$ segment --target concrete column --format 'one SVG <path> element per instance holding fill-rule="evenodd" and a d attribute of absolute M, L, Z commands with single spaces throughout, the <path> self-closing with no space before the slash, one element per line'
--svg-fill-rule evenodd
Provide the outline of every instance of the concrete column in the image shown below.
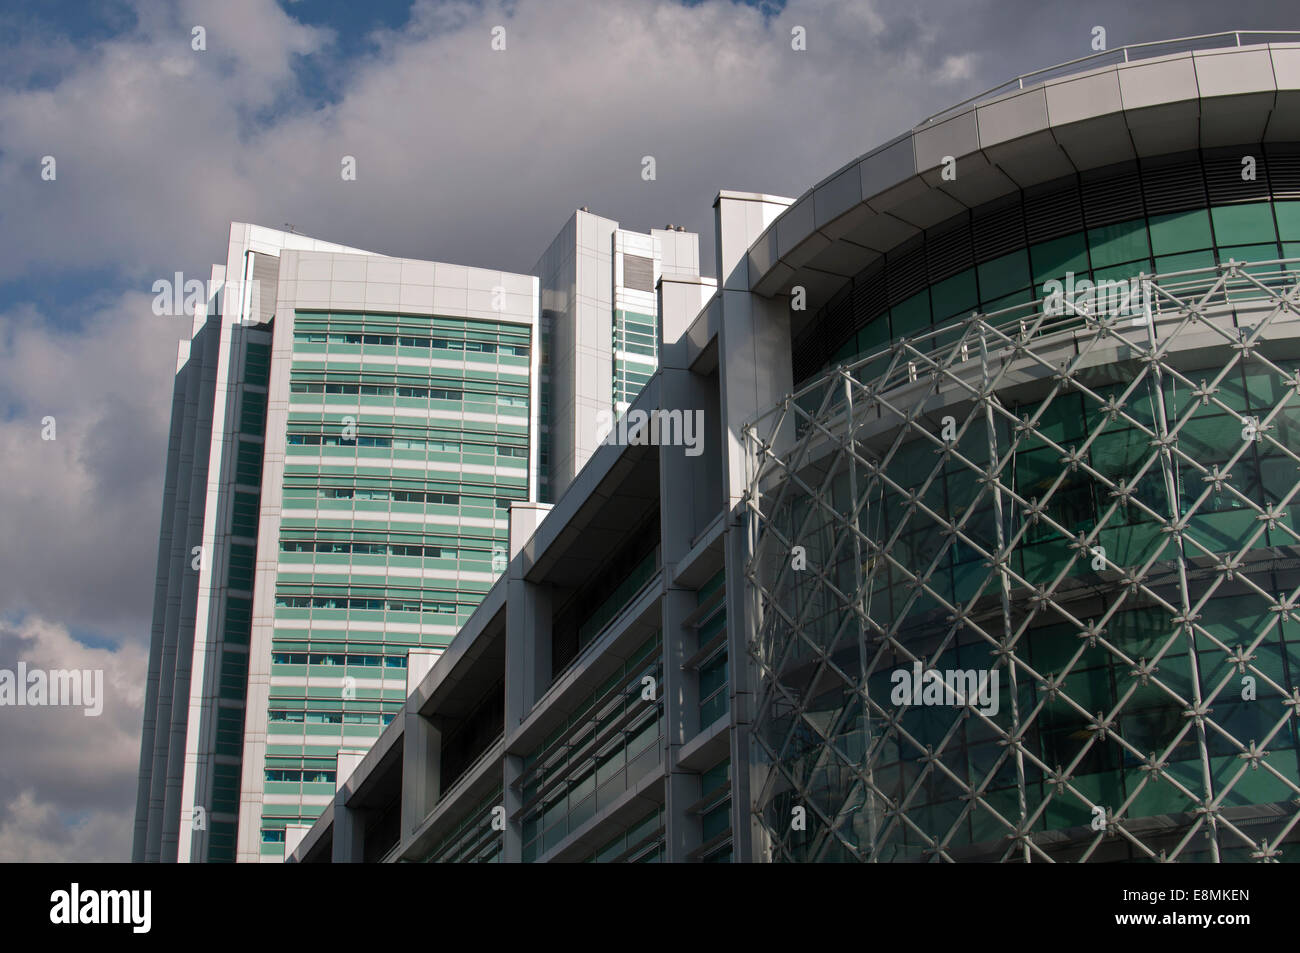
<path fill-rule="evenodd" d="M 430 719 L 424 716 L 413 706 L 411 697 L 432 667 L 441 652 L 418 649 L 411 649 L 407 657 L 407 704 L 404 709 L 402 788 L 401 801 L 401 839 L 410 836 L 432 810 L 440 797 L 440 772 L 441 732 Z"/>
<path fill-rule="evenodd" d="M 332 847 L 332 863 L 362 863 L 364 855 L 365 828 L 368 812 L 360 809 L 348 808 L 344 796 L 343 787 L 353 771 L 365 756 L 365 750 L 349 749 L 339 749 L 336 758 L 336 796 L 334 806 L 334 817 Z"/>
<path fill-rule="evenodd" d="M 725 431 L 724 482 L 729 511 L 738 506 L 748 482 L 742 427 L 793 389 L 789 307 L 787 299 L 766 299 L 749 291 L 748 249 L 793 200 L 747 193 L 721 192 L 715 204 L 718 266 L 722 281 L 719 350 L 721 402 Z M 752 778 L 741 767 L 749 763 L 750 739 L 757 679 L 746 642 L 756 623 L 743 568 L 748 554 L 744 515 L 732 512 L 726 534 L 726 587 L 731 690 L 732 828 L 735 859 L 742 861 L 754 860 L 755 826 L 752 810 Z"/>
<path fill-rule="evenodd" d="M 523 579 L 518 561 L 512 561 L 507 598 L 507 626 L 505 672 L 505 715 L 504 734 L 508 738 L 525 719 L 542 693 L 550 686 L 552 672 L 550 587 L 536 585 Z M 522 861 L 522 825 L 515 816 L 522 805 L 521 793 L 514 787 L 523 770 L 523 752 L 507 750 L 503 762 L 503 805 L 505 809 L 506 827 L 503 833 L 503 860 L 508 863 Z"/>
<path fill-rule="evenodd" d="M 436 806 L 441 795 L 440 782 L 441 730 L 428 718 L 409 708 L 404 716 L 403 759 L 401 806 L 401 838 L 408 838 Z"/>
<path fill-rule="evenodd" d="M 504 734 L 508 738 L 527 716 L 540 696 L 550 686 L 552 671 L 552 653 L 551 632 L 552 610 L 549 587 L 528 582 L 523 576 L 532 562 L 526 544 L 550 508 L 547 504 L 514 504 L 510 511 L 510 562 L 507 568 L 507 597 Z M 503 860 L 508 863 L 521 861 L 522 833 L 519 821 L 510 819 L 522 805 L 519 793 L 513 786 L 522 771 L 522 758 L 519 753 L 507 751 L 503 761 L 503 803 L 507 820 L 503 838 Z"/>
<path fill-rule="evenodd" d="M 288 824 L 285 829 L 285 847 L 284 856 L 287 860 L 297 848 L 311 828 L 311 825 L 301 824 Z"/>
<path fill-rule="evenodd" d="M 722 192 L 715 203 L 718 265 L 722 281 L 719 350 L 722 413 L 726 424 L 726 489 L 731 505 L 738 503 L 744 491 L 746 478 L 744 449 L 741 427 L 758 413 L 769 408 L 792 389 L 792 373 L 789 308 L 787 299 L 767 299 L 749 292 L 747 250 L 773 220 L 791 204 L 791 200 L 747 193 Z"/>
<path fill-rule="evenodd" d="M 677 767 L 680 750 L 699 732 L 698 679 L 696 671 L 683 669 L 683 664 L 698 648 L 694 631 L 683 626 L 682 621 L 695 608 L 695 592 L 671 584 L 663 600 L 663 682 L 660 688 L 665 705 L 666 835 L 667 861 L 685 862 L 688 854 L 701 843 L 700 818 L 687 810 L 700 796 L 699 775 L 681 770 Z"/>
<path fill-rule="evenodd" d="M 551 640 L 551 607 L 549 587 L 529 583 L 523 576 L 531 562 L 528 553 L 520 554 L 550 507 L 544 504 L 515 504 L 510 509 L 510 562 L 507 568 L 507 643 L 505 667 L 505 735 L 509 735 L 523 720 L 550 683 L 552 671 Z"/>
<path fill-rule="evenodd" d="M 506 825 L 503 834 L 503 843 L 502 862 L 507 863 L 522 863 L 522 823 L 511 818 L 521 807 L 523 802 L 520 792 L 514 787 L 515 783 L 521 776 L 523 768 L 523 756 L 506 753 L 503 759 L 503 796 L 502 805 L 505 811 Z"/>
<path fill-rule="evenodd" d="M 364 856 L 365 818 L 366 812 L 358 809 L 349 809 L 336 800 L 334 817 L 331 859 L 333 863 L 362 863 Z"/>
<path fill-rule="evenodd" d="M 709 454 L 716 456 L 718 430 L 704 432 L 704 455 L 689 457 L 682 446 L 665 446 L 660 448 L 661 518 L 661 551 L 667 588 L 662 602 L 663 682 L 660 688 L 665 707 L 666 845 L 668 862 L 685 862 L 690 851 L 701 843 L 700 819 L 687 810 L 699 797 L 699 775 L 677 768 L 680 751 L 698 732 L 698 674 L 682 667 L 698 648 L 696 632 L 682 624 L 695 608 L 695 592 L 676 584 L 674 576 L 677 565 L 690 549 L 691 541 L 702 526 L 701 514 L 709 508 L 698 497 L 707 494 L 709 482 L 704 476 Z M 688 350 L 682 337 L 698 311 L 703 287 L 662 280 L 660 286 L 661 335 L 660 406 L 667 411 L 681 409 L 685 415 L 703 407 L 703 382 L 687 368 Z M 722 503 L 719 495 L 711 507 L 715 512 Z"/>
<path fill-rule="evenodd" d="M 552 672 L 551 603 L 549 587 L 532 584 L 522 579 L 511 578 L 507 595 L 507 640 L 505 671 L 505 732 L 507 736 L 522 723 L 540 696 L 550 685 Z"/>
<path fill-rule="evenodd" d="M 733 857 L 738 862 L 756 862 L 761 859 L 755 855 L 755 845 L 760 843 L 760 830 L 752 812 L 754 769 L 744 770 L 751 762 L 752 746 L 751 737 L 758 681 L 757 668 L 749 653 L 748 636 L 755 629 L 756 619 L 751 603 L 751 588 L 744 577 L 744 565 L 747 555 L 743 512 L 739 521 L 733 513 L 726 531 L 726 595 L 730 688 L 730 753 L 732 768 L 732 809 Z"/>
<path fill-rule="evenodd" d="M 673 504 L 662 508 L 665 531 L 664 565 L 674 564 L 688 551 L 691 539 L 716 516 L 723 503 L 721 488 L 722 434 L 717 387 L 711 370 L 707 377 L 690 371 L 690 348 L 685 335 L 716 290 L 712 279 L 663 279 L 659 286 L 659 305 L 661 320 L 660 359 L 660 408 L 669 411 L 681 410 L 684 422 L 689 413 L 697 439 L 695 447 L 669 446 L 661 448 L 660 458 L 671 457 L 671 473 L 661 467 L 662 499 Z"/>
<path fill-rule="evenodd" d="M 516 501 L 512 503 L 509 512 L 509 556 L 512 560 L 525 545 L 552 508 L 552 504 Z"/>

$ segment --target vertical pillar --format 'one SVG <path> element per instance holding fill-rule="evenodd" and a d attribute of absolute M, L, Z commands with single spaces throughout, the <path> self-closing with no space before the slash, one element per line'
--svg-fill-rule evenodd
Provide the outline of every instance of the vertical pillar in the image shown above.
<path fill-rule="evenodd" d="M 528 581 L 524 576 L 531 563 L 527 543 L 549 509 L 549 505 L 514 503 L 510 511 L 510 561 L 507 568 L 507 593 L 504 736 L 508 739 L 530 713 L 536 701 L 550 684 L 552 672 L 552 651 L 551 632 L 552 610 L 549 586 Z M 515 785 L 522 771 L 523 753 L 506 749 L 503 765 L 503 802 L 506 818 L 502 858 L 504 862 L 519 862 L 522 858 L 522 829 L 516 814 L 522 805 L 522 798 Z"/>
<path fill-rule="evenodd" d="M 683 664 L 697 648 L 694 630 L 682 626 L 682 620 L 694 609 L 694 592 L 670 583 L 662 602 L 663 626 L 663 682 L 660 688 L 665 707 L 665 766 L 666 786 L 665 809 L 665 842 L 668 862 L 685 862 L 690 851 L 699 846 L 702 836 L 699 818 L 688 810 L 700 797 L 699 775 L 694 772 L 680 770 L 678 766 L 679 751 L 699 732 L 697 673 L 683 668 Z"/>
<path fill-rule="evenodd" d="M 440 772 L 441 732 L 431 719 L 421 714 L 414 693 L 442 652 L 411 648 L 407 657 L 407 702 L 404 707 L 403 754 L 401 804 L 401 839 L 409 837 L 434 808 L 440 796 Z"/>
<path fill-rule="evenodd" d="M 349 808 L 345 800 L 344 785 L 356 767 L 365 756 L 365 750 L 341 749 L 336 754 L 336 789 L 332 846 L 332 863 L 362 863 L 364 858 L 365 826 L 368 812 L 357 808 Z"/>
<path fill-rule="evenodd" d="M 551 611 L 549 587 L 529 582 L 524 576 L 531 563 L 530 554 L 522 551 L 549 509 L 549 505 L 514 503 L 510 510 L 510 561 L 507 567 L 507 645 L 505 669 L 505 735 L 509 735 L 523 720 L 551 682 Z"/>
<path fill-rule="evenodd" d="M 725 423 L 724 483 L 729 515 L 725 549 L 730 687 L 733 851 L 737 861 L 761 860 L 756 853 L 761 841 L 752 803 L 751 732 L 759 677 L 749 652 L 749 636 L 758 622 L 743 569 L 749 556 L 748 517 L 735 509 L 746 493 L 748 478 L 743 426 L 758 414 L 770 408 L 793 389 L 789 304 L 785 298 L 769 299 L 749 292 L 748 249 L 790 204 L 791 200 L 745 193 L 721 192 L 715 202 L 718 270 L 722 281 L 720 326 L 718 338 L 722 416 Z"/>
<path fill-rule="evenodd" d="M 757 668 L 750 653 L 749 636 L 758 622 L 749 594 L 751 588 L 744 576 L 744 567 L 749 555 L 747 523 L 750 518 L 743 510 L 733 516 L 726 534 L 726 567 L 725 571 L 730 688 L 732 808 L 733 856 L 737 862 L 761 861 L 756 851 L 761 845 L 761 831 L 753 812 L 753 780 L 756 774 L 751 765 L 752 742 L 751 736 L 759 682 Z"/>
<path fill-rule="evenodd" d="M 667 862 L 684 862 L 702 840 L 700 819 L 688 810 L 700 797 L 699 774 L 678 768 L 680 751 L 698 732 L 698 673 L 682 667 L 698 648 L 695 630 L 682 624 L 695 608 L 695 591 L 676 582 L 675 572 L 701 526 L 701 515 L 717 512 L 722 499 L 714 499 L 711 506 L 698 497 L 707 494 L 711 485 L 704 472 L 710 455 L 718 454 L 719 429 L 700 428 L 702 455 L 687 456 L 685 446 L 668 445 L 660 447 L 661 551 L 666 587 L 662 605 L 663 682 L 660 688 L 665 708 L 665 841 Z M 689 351 L 683 336 L 713 289 L 697 280 L 680 281 L 664 278 L 659 285 L 660 339 L 660 408 L 704 417 L 707 398 L 705 383 L 688 368 Z"/>
<path fill-rule="evenodd" d="M 770 407 L 792 390 L 792 373 L 789 305 L 786 298 L 768 299 L 750 292 L 747 251 L 769 224 L 791 204 L 790 200 L 746 193 L 721 192 L 715 202 L 718 270 L 721 277 L 721 319 L 718 339 L 722 414 L 725 425 L 725 467 L 727 494 L 732 507 L 744 494 L 746 479 L 743 425 Z"/>
<path fill-rule="evenodd" d="M 676 566 L 688 551 L 695 530 L 692 494 L 698 491 L 692 473 L 691 460 L 680 446 L 660 447 L 661 515 L 661 553 L 666 589 L 661 604 L 662 620 L 663 682 L 660 688 L 665 708 L 665 843 L 668 862 L 684 862 L 689 852 L 700 844 L 700 822 L 688 809 L 699 797 L 698 775 L 678 769 L 679 750 L 698 732 L 698 682 L 695 672 L 683 669 L 683 663 L 696 651 L 696 632 L 682 624 L 694 607 L 694 592 L 681 586 L 675 579 Z M 664 409 L 690 408 L 691 372 L 683 367 L 661 366 L 661 404 Z M 672 361 L 672 348 L 660 353 Z"/>
<path fill-rule="evenodd" d="M 300 844 L 306 835 L 311 830 L 311 825 L 303 824 L 287 824 L 285 830 L 285 842 L 284 855 L 286 862 Z"/>

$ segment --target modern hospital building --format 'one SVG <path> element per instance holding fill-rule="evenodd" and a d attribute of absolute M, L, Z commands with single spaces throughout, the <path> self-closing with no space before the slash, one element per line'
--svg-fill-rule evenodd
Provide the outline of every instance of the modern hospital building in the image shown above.
<path fill-rule="evenodd" d="M 1007 861 L 1263 861 L 1295 859 L 1300 837 L 1300 37 L 1238 33 L 1126 47 L 1025 76 L 951 108 L 848 163 L 796 199 L 721 190 L 714 203 L 716 279 L 701 276 L 697 236 L 674 228 L 637 232 L 578 210 L 527 276 L 384 256 L 239 223 L 177 363 L 133 855 L 137 861 Z"/>

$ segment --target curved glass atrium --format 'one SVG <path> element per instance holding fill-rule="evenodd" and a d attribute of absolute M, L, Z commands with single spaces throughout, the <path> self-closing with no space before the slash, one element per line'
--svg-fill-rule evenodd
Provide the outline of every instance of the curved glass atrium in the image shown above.
<path fill-rule="evenodd" d="M 913 292 L 836 340 L 823 314 L 821 345 L 853 358 L 813 376 L 744 431 L 749 458 L 749 577 L 759 629 L 751 647 L 761 686 L 755 721 L 755 793 L 767 856 L 772 860 L 947 861 L 1275 860 L 1295 857 L 1300 781 L 1294 719 L 1300 706 L 1300 559 L 1300 439 L 1300 262 L 1278 256 L 1300 227 L 1297 202 L 1268 201 L 1151 215 L 1127 223 L 1086 227 L 994 257 Z M 847 291 L 852 306 L 872 283 L 868 275 Z M 1078 269 L 1074 284 L 1045 284 Z M 1154 267 L 1161 277 L 1121 280 Z M 1081 278 L 1114 282 L 1089 290 Z"/>

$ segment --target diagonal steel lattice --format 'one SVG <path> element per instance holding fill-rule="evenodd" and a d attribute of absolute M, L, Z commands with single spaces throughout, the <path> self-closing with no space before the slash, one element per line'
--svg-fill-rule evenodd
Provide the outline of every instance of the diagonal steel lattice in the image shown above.
<path fill-rule="evenodd" d="M 755 829 L 769 859 L 872 861 L 1279 861 L 1300 855 L 1296 722 L 1300 706 L 1300 538 L 1293 517 L 1300 512 L 1300 267 L 1287 259 L 1135 279 L 1122 299 L 1087 291 L 958 320 L 826 372 L 743 429 L 748 461 L 746 597 L 758 691 L 752 736 Z M 900 705 L 890 697 L 893 674 L 917 662 L 925 669 L 978 668 L 1001 679 L 998 710 L 964 697 L 949 705 Z"/>

